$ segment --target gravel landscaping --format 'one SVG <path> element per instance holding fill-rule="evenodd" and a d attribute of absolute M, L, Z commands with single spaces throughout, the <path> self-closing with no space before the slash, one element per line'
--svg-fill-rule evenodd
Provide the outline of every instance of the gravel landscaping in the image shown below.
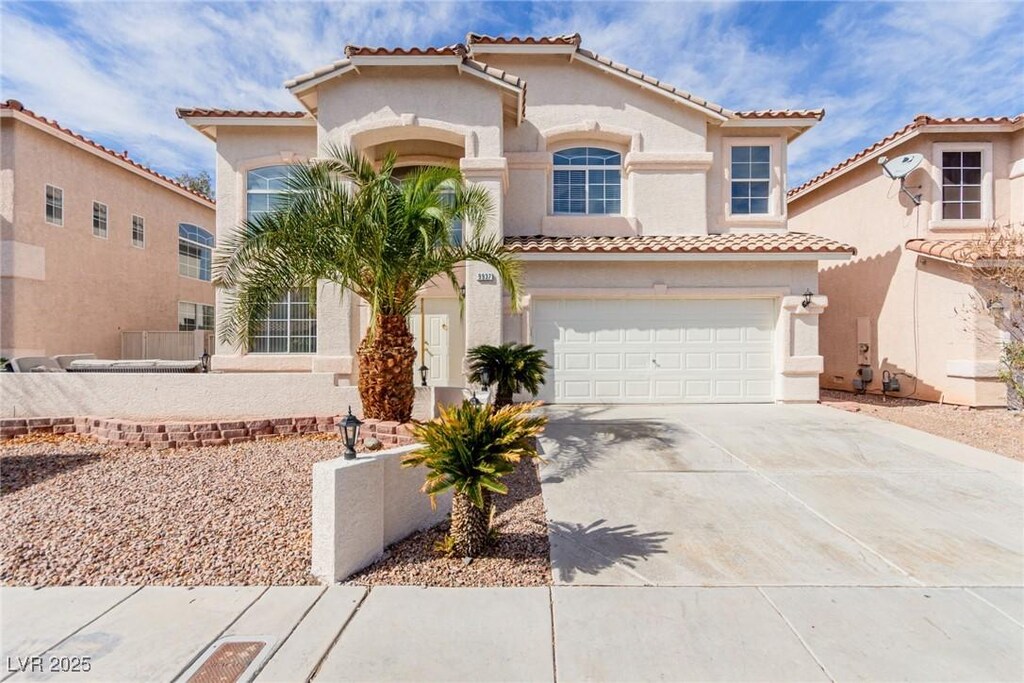
<path fill-rule="evenodd" d="M 861 395 L 848 392 L 821 390 L 821 400 L 823 404 L 858 412 L 897 423 L 1019 460 L 1024 460 L 1024 414 L 1000 408 L 978 409 L 900 398 L 886 397 L 870 394 Z"/>
<path fill-rule="evenodd" d="M 285 585 L 318 583 L 308 572 L 311 552 L 311 471 L 313 463 L 341 456 L 343 446 L 336 435 L 282 438 L 227 446 L 155 451 L 114 447 L 76 436 L 29 435 L 0 445 L 0 512 L 5 526 L 0 548 L 0 579 L 4 585 Z"/>
<path fill-rule="evenodd" d="M 442 540 L 447 532 L 447 523 L 413 535 L 389 547 L 383 559 L 351 577 L 346 583 L 358 585 L 412 585 L 454 587 L 461 586 L 545 586 L 551 583 L 550 555 L 545 512 L 536 463 L 522 461 L 515 472 L 503 478 L 509 489 L 509 495 L 492 497 L 496 508 L 494 523 L 499 535 L 483 555 L 467 562 L 460 558 L 448 558 L 434 550 L 435 544 Z"/>

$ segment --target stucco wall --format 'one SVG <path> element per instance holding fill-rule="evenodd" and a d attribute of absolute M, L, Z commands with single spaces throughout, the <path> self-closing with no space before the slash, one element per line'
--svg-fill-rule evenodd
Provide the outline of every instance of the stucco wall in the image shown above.
<path fill-rule="evenodd" d="M 826 362 L 821 381 L 824 387 L 849 390 L 858 365 L 858 318 L 866 319 L 869 327 L 870 360 L 876 376 L 870 390 L 881 391 L 882 370 L 908 375 L 900 377 L 904 396 L 970 405 L 1005 405 L 1005 390 L 988 369 L 998 357 L 999 333 L 990 314 L 981 306 L 965 270 L 906 251 L 903 245 L 911 238 L 950 239 L 976 236 L 977 230 L 931 229 L 932 203 L 939 194 L 932 177 L 933 142 L 993 141 L 993 219 L 998 223 L 1020 220 L 1020 209 L 1012 208 L 1009 177 L 1014 160 L 1008 135 L 936 134 L 919 136 L 887 153 L 889 157 L 915 152 L 925 155 L 925 164 L 906 179 L 910 190 L 923 196 L 919 208 L 899 192 L 899 183 L 884 177 L 880 168 L 872 161 L 789 203 L 790 229 L 812 232 L 850 243 L 858 248 L 858 256 L 848 263 L 821 263 L 820 290 L 831 299 L 822 319 L 821 350 Z M 961 377 L 964 366 L 974 366 L 983 377 Z"/>
<path fill-rule="evenodd" d="M 94 353 L 101 358 L 119 358 L 121 330 L 178 330 L 178 301 L 213 304 L 214 290 L 211 284 L 178 274 L 178 223 L 187 222 L 214 230 L 214 209 L 9 116 L 0 120 L 2 132 L 2 202 L 3 275 L 0 282 L 0 356 Z M 45 187 L 47 183 L 63 189 L 64 204 L 63 227 L 45 223 Z M 94 199 L 108 206 L 108 233 L 106 239 L 93 236 L 92 205 Z M 145 247 L 140 249 L 132 245 L 132 214 L 145 219 Z"/>

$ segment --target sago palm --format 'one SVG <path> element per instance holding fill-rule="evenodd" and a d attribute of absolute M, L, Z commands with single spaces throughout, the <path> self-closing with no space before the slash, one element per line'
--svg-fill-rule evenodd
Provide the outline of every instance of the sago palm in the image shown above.
<path fill-rule="evenodd" d="M 491 265 L 515 305 L 518 300 L 520 264 L 504 247 L 500 236 L 487 236 L 482 229 L 494 209 L 488 193 L 478 186 L 467 185 L 457 168 L 423 167 L 398 180 L 394 175 L 396 157 L 390 153 L 379 165 L 353 150 L 333 146 L 318 160 L 294 166 L 277 208 L 245 221 L 234 234 L 223 240 L 215 261 L 216 284 L 226 289 L 226 310 L 219 322 L 221 339 L 245 347 L 276 299 L 283 293 L 300 286 L 315 289 L 317 281 L 330 281 L 347 288 L 367 302 L 371 315 L 370 328 L 358 347 L 359 387 L 365 417 L 405 422 L 410 418 L 414 399 L 412 368 L 416 353 L 407 322 L 421 290 L 436 277 L 446 277 L 461 298 L 456 272 L 468 260 Z M 453 243 L 454 225 L 460 220 L 472 227 L 462 245 Z"/>
<path fill-rule="evenodd" d="M 492 406 L 464 403 L 443 409 L 437 419 L 414 426 L 413 437 L 424 446 L 403 458 L 403 467 L 426 466 L 429 470 L 422 490 L 432 497 L 450 489 L 453 493 L 450 534 L 451 548 L 458 556 L 471 557 L 478 555 L 484 547 L 488 538 L 491 493 L 506 494 L 508 489 L 500 479 L 513 471 L 520 459 L 537 457 L 536 438 L 543 430 L 547 418 L 529 414 L 538 404 L 525 403 L 497 409 Z"/>
<path fill-rule="evenodd" d="M 510 405 L 514 394 L 524 391 L 536 397 L 541 385 L 545 383 L 545 373 L 551 366 L 544 360 L 545 352 L 529 344 L 507 343 L 499 346 L 487 345 L 476 346 L 468 351 L 467 359 L 470 372 L 469 379 L 472 383 L 493 385 L 496 387 L 494 404 L 498 407 Z"/>

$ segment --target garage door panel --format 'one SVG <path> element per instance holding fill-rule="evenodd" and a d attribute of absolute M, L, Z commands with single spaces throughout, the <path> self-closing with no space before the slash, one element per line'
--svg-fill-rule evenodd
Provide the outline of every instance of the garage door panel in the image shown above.
<path fill-rule="evenodd" d="M 773 399 L 772 332 L 775 316 L 774 302 L 770 300 L 542 300 L 535 302 L 533 342 L 547 351 L 554 367 L 542 394 L 547 400 L 587 403 L 644 402 L 724 402 L 769 401 Z"/>

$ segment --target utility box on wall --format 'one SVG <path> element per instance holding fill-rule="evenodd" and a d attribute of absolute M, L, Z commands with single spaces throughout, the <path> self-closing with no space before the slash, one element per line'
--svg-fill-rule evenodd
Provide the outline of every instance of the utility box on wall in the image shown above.
<path fill-rule="evenodd" d="M 867 317 L 857 317 L 857 344 L 858 348 L 857 357 L 857 363 L 861 366 L 872 366 L 871 339 L 871 320 Z"/>

